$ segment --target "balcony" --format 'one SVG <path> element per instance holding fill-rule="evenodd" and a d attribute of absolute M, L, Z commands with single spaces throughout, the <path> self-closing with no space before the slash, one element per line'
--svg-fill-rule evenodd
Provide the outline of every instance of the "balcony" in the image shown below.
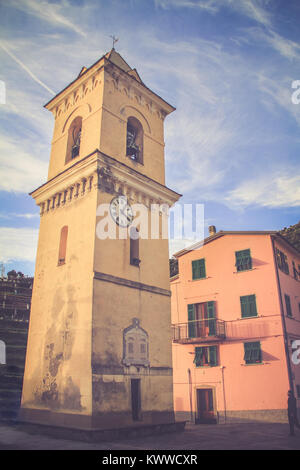
<path fill-rule="evenodd" d="M 172 325 L 173 335 L 173 342 L 177 343 L 186 344 L 204 342 L 213 342 L 222 340 L 226 337 L 225 326 L 225 321 L 216 319 L 206 319 L 202 320 L 189 321 L 188 323 L 183 323 Z"/>

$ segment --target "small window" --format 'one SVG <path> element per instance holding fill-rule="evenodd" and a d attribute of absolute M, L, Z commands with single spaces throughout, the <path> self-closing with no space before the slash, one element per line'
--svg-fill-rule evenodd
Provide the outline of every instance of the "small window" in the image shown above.
<path fill-rule="evenodd" d="M 282 252 L 278 249 L 276 247 L 276 254 L 277 264 L 280 270 L 287 274 L 289 274 L 289 268 L 287 258 L 287 256 Z"/>
<path fill-rule="evenodd" d="M 235 252 L 236 260 L 236 265 L 237 271 L 243 271 L 252 269 L 252 261 L 250 253 L 250 249 L 245 249 L 247 250 L 243 250 Z"/>
<path fill-rule="evenodd" d="M 203 367 L 207 366 L 214 367 L 218 365 L 218 359 L 217 355 L 218 351 L 217 350 L 217 346 L 211 346 L 207 347 L 196 347 L 195 350 L 195 355 L 194 362 L 197 368 L 198 367 Z"/>
<path fill-rule="evenodd" d="M 294 279 L 298 280 L 298 278 L 300 275 L 296 268 L 295 262 L 293 261 L 292 260 L 293 272 Z"/>
<path fill-rule="evenodd" d="M 244 343 L 244 359 L 246 364 L 252 364 L 261 363 L 262 361 L 262 355 L 260 342 L 247 342 L 249 343 Z"/>
<path fill-rule="evenodd" d="M 62 265 L 65 264 L 66 252 L 67 244 L 68 230 L 68 226 L 64 226 L 61 230 L 60 238 L 59 253 L 58 261 L 58 265 Z"/>
<path fill-rule="evenodd" d="M 135 227 L 131 227 L 130 230 L 130 263 L 131 265 L 139 267 L 140 263 L 139 254 L 139 232 L 137 228 Z"/>
<path fill-rule="evenodd" d="M 300 386 L 298 383 L 296 386 L 297 394 L 297 398 L 300 398 Z"/>
<path fill-rule="evenodd" d="M 241 309 L 241 314 L 242 318 L 252 317 L 256 317 L 257 316 L 256 297 L 255 295 L 249 295 L 247 296 L 242 296 L 240 297 Z"/>
<path fill-rule="evenodd" d="M 126 155 L 133 161 L 139 163 L 143 163 L 143 128 L 141 124 L 137 119 L 133 117 L 129 117 L 127 123 L 126 146 Z"/>
<path fill-rule="evenodd" d="M 192 279 L 194 280 L 206 278 L 206 271 L 205 260 L 204 258 L 202 259 L 192 261 Z"/>
<path fill-rule="evenodd" d="M 292 317 L 293 316 L 292 313 L 290 298 L 290 296 L 286 294 L 285 295 L 286 312 L 286 313 L 288 317 Z"/>
<path fill-rule="evenodd" d="M 79 156 L 80 152 L 81 139 L 82 129 L 82 118 L 78 116 L 72 122 L 69 128 L 68 133 L 67 151 L 66 156 L 66 163 L 71 160 Z"/>

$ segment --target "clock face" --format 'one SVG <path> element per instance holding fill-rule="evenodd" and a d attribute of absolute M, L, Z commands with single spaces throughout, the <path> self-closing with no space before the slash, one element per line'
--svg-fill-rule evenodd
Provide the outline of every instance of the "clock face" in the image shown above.
<path fill-rule="evenodd" d="M 113 219 L 119 226 L 123 227 L 127 227 L 132 223 L 133 219 L 134 218 L 132 209 L 128 202 L 127 198 L 124 196 L 118 196 L 114 198 L 113 198 L 110 204 L 110 213 Z"/>

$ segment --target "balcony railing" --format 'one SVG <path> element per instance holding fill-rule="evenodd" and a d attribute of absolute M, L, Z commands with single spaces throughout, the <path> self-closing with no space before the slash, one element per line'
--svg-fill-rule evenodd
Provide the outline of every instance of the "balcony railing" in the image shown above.
<path fill-rule="evenodd" d="M 182 343 L 190 343 L 199 342 L 199 340 L 207 342 L 212 341 L 220 340 L 226 337 L 225 325 L 225 321 L 216 319 L 206 319 L 202 320 L 198 320 L 172 325 L 173 335 L 173 342 Z"/>

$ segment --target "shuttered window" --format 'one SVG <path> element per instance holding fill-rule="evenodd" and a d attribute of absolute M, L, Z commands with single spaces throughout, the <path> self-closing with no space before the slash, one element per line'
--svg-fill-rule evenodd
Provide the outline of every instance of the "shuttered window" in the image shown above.
<path fill-rule="evenodd" d="M 215 311 L 215 303 L 214 301 L 211 301 L 207 302 L 207 316 L 208 320 L 209 334 L 210 336 L 214 336 L 216 334 L 216 330 Z"/>
<path fill-rule="evenodd" d="M 244 359 L 246 364 L 250 364 L 261 363 L 262 359 L 261 348 L 260 342 L 246 342 L 248 343 L 244 343 Z"/>
<path fill-rule="evenodd" d="M 290 296 L 286 294 L 285 293 L 285 298 L 286 310 L 287 316 L 292 317 L 292 311 L 291 307 Z"/>
<path fill-rule="evenodd" d="M 195 307 L 193 304 L 189 304 L 188 307 L 188 336 L 189 338 L 193 338 L 196 336 L 196 332 L 195 313 Z"/>
<path fill-rule="evenodd" d="M 195 350 L 195 355 L 194 362 L 196 366 L 197 367 L 201 367 L 208 366 L 213 367 L 218 365 L 218 359 L 217 355 L 218 351 L 217 350 L 217 346 L 211 346 L 207 347 L 196 347 Z"/>
<path fill-rule="evenodd" d="M 289 274 L 289 267 L 286 255 L 278 249 L 276 247 L 276 256 L 277 264 L 280 270 L 287 274 Z"/>
<path fill-rule="evenodd" d="M 252 269 L 252 261 L 250 251 L 250 249 L 245 249 L 247 250 L 243 250 L 235 252 L 236 260 L 236 265 L 237 271 L 243 271 Z"/>
<path fill-rule="evenodd" d="M 198 279 L 202 279 L 206 277 L 206 269 L 205 264 L 205 260 L 204 258 L 202 259 L 192 261 L 192 279 L 194 280 Z"/>
<path fill-rule="evenodd" d="M 246 296 L 242 296 L 240 297 L 241 309 L 241 314 L 242 318 L 250 317 L 254 317 L 257 316 L 256 300 L 256 296 L 254 295 L 250 295 Z"/>

